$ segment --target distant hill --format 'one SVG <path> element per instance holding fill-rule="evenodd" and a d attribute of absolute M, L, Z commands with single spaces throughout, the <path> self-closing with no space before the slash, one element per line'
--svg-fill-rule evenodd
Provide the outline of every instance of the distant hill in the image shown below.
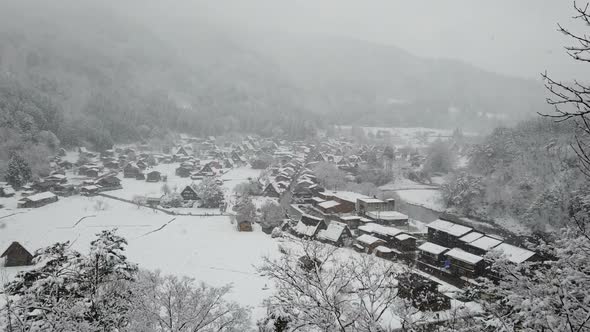
<path fill-rule="evenodd" d="M 0 127 L 18 127 L 21 131 L 49 130 L 67 145 L 109 146 L 113 141 L 137 140 L 147 135 L 161 135 L 169 130 L 190 132 L 205 135 L 238 131 L 306 138 L 325 123 L 433 127 L 445 128 L 490 129 L 501 123 L 512 123 L 544 108 L 542 86 L 535 82 L 493 74 L 457 61 L 421 58 L 394 47 L 338 38 L 301 36 L 277 32 L 253 36 L 205 19 L 178 19 L 157 13 L 142 14 L 140 3 L 128 2 L 125 10 L 109 9 L 100 2 L 64 0 L 58 2 L 6 0 L 0 6 L 0 106 L 9 117 L 0 120 Z M 45 110 L 51 110 L 51 127 L 42 118 Z M 20 109 L 18 105 L 25 98 L 33 107 Z"/>
<path fill-rule="evenodd" d="M 489 72 L 459 61 L 444 59 L 432 59 L 416 56 L 396 47 L 346 39 L 299 36 L 292 35 L 287 38 L 266 39 L 266 43 L 259 44 L 260 48 L 273 55 L 275 60 L 294 85 L 302 89 L 306 107 L 328 115 L 329 119 L 338 123 L 349 124 L 360 122 L 367 125 L 420 126 L 438 128 L 490 129 L 499 125 L 509 125 L 547 109 L 544 99 L 544 88 L 540 82 L 505 76 Z"/>

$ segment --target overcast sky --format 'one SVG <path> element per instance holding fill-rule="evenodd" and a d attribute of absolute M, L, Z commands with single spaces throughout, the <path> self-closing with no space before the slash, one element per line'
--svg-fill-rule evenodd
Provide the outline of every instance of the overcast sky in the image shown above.
<path fill-rule="evenodd" d="M 253 27 L 345 36 L 379 43 L 395 45 L 422 56 L 457 58 L 488 70 L 529 78 L 539 78 L 539 73 L 546 70 L 564 79 L 577 78 L 583 79 L 581 72 L 590 73 L 590 65 L 576 65 L 562 50 L 568 39 L 556 31 L 558 21 L 567 26 L 581 26 L 570 19 L 574 14 L 572 3 L 567 0 L 324 0 L 222 0 L 210 1 L 202 0 L 208 8 L 224 19 L 245 29 Z"/>

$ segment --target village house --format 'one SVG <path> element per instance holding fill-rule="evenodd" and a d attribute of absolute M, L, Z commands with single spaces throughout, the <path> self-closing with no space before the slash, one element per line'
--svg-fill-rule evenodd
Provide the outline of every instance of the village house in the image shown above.
<path fill-rule="evenodd" d="M 319 241 L 323 242 L 337 246 L 343 246 L 347 240 L 352 238 L 352 234 L 350 230 L 347 225 L 336 221 L 331 221 L 326 230 L 320 230 L 316 237 Z"/>
<path fill-rule="evenodd" d="M 273 182 L 271 182 L 267 184 L 262 193 L 262 196 L 268 197 L 272 197 L 279 198 L 281 195 L 281 190 L 279 189 L 277 184 Z"/>
<path fill-rule="evenodd" d="M 12 186 L 5 184 L 1 186 L 0 187 L 0 197 L 12 197 L 15 195 L 15 191 Z"/>
<path fill-rule="evenodd" d="M 123 169 L 123 173 L 125 178 L 136 178 L 139 173 L 141 172 L 138 166 L 133 163 L 127 163 Z"/>
<path fill-rule="evenodd" d="M 314 238 L 318 233 L 321 230 L 327 229 L 327 226 L 324 220 L 307 214 L 304 214 L 296 225 L 292 230 L 294 235 L 305 238 Z"/>
<path fill-rule="evenodd" d="M 388 225 L 403 226 L 408 224 L 409 218 L 408 216 L 399 212 L 395 211 L 371 211 L 365 213 L 366 217 L 370 219 L 379 224 Z"/>
<path fill-rule="evenodd" d="M 146 181 L 149 182 L 159 182 L 161 179 L 161 173 L 158 171 L 152 171 L 146 174 Z"/>
<path fill-rule="evenodd" d="M 26 250 L 21 244 L 15 241 L 10 244 L 10 245 L 4 252 L 0 257 L 4 259 L 4 267 L 26 266 L 32 264 L 33 255 Z"/>
<path fill-rule="evenodd" d="M 103 176 L 98 179 L 97 178 L 96 184 L 100 186 L 105 189 L 109 189 L 111 190 L 116 189 L 120 189 L 121 187 L 121 180 L 114 174 L 108 174 L 104 176 Z"/>
<path fill-rule="evenodd" d="M 489 251 L 503 242 L 504 241 L 493 237 L 484 235 L 470 242 L 465 242 L 462 248 L 466 251 L 475 255 L 483 256 Z M 461 241 L 465 236 L 459 239 Z M 468 235 L 471 233 L 467 234 Z"/>
<path fill-rule="evenodd" d="M 97 185 L 88 185 L 80 187 L 80 194 L 84 196 L 93 196 L 97 194 L 100 191 L 101 187 Z"/>
<path fill-rule="evenodd" d="M 418 262 L 432 267 L 439 268 L 444 264 L 446 258 L 442 255 L 449 250 L 449 248 L 433 243 L 429 242 L 425 242 L 417 248 L 418 250 Z"/>
<path fill-rule="evenodd" d="M 482 256 L 475 255 L 458 248 L 454 248 L 443 254 L 448 259 L 445 262 L 445 267 L 454 275 L 460 277 L 465 277 L 474 279 L 483 275 L 485 271 L 485 262 Z"/>
<path fill-rule="evenodd" d="M 341 191 L 327 192 L 325 191 L 318 194 L 318 197 L 326 201 L 335 201 L 341 204 L 338 208 L 339 213 L 353 213 L 356 209 L 356 205 L 357 199 L 364 198 L 369 198 L 367 196 L 353 192 L 345 191 Z"/>
<path fill-rule="evenodd" d="M 194 201 L 199 200 L 199 197 L 196 191 L 193 187 L 189 185 L 184 188 L 180 194 L 184 201 Z"/>
<path fill-rule="evenodd" d="M 492 249 L 494 251 L 502 255 L 510 262 L 516 265 L 520 264 L 525 262 L 534 261 L 538 258 L 535 252 L 524 248 L 519 247 L 506 243 L 502 243 Z"/>
<path fill-rule="evenodd" d="M 365 215 L 365 213 L 370 212 L 393 211 L 395 210 L 395 199 L 382 200 L 375 198 L 358 198 L 356 204 L 356 210 L 359 215 Z"/>
<path fill-rule="evenodd" d="M 57 202 L 58 196 L 51 192 L 42 192 L 37 194 L 36 194 L 25 197 L 18 201 L 17 206 L 19 208 L 37 208 L 52 203 Z"/>
<path fill-rule="evenodd" d="M 428 241 L 434 243 L 444 246 L 448 248 L 460 247 L 463 243 L 459 239 L 468 233 L 472 231 L 472 228 L 447 221 L 446 220 L 438 219 L 426 225 L 428 232 Z"/>
<path fill-rule="evenodd" d="M 236 222 L 238 232 L 251 232 L 253 231 L 252 222 L 253 221 L 243 220 L 241 221 Z"/>
<path fill-rule="evenodd" d="M 356 242 L 353 247 L 357 250 L 363 252 L 370 254 L 372 253 L 375 248 L 386 245 L 386 242 L 383 240 L 367 234 L 363 234 L 356 238 Z"/>

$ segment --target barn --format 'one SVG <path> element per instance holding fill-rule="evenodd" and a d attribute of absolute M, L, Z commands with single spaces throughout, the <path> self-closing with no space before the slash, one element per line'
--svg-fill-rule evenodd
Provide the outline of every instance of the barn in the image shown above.
<path fill-rule="evenodd" d="M 183 190 L 180 195 L 182 196 L 183 200 L 188 201 L 194 201 L 199 199 L 199 197 L 197 193 L 194 188 L 190 186 L 186 186 Z"/>
<path fill-rule="evenodd" d="M 19 208 L 35 208 L 43 206 L 57 201 L 58 197 L 51 192 L 44 192 L 28 196 L 18 201 L 17 206 Z"/>
<path fill-rule="evenodd" d="M 147 174 L 146 181 L 149 182 L 159 182 L 161 179 L 161 173 L 158 171 L 152 171 L 148 173 Z"/>
<path fill-rule="evenodd" d="M 19 243 L 15 241 L 10 245 L 0 257 L 0 258 L 4 258 L 5 261 L 4 266 L 8 267 L 17 266 L 22 266 L 31 265 L 33 256 Z"/>

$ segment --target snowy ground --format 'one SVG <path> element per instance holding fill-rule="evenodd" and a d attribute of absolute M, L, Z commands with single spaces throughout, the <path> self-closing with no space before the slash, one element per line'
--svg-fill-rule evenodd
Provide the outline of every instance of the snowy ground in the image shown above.
<path fill-rule="evenodd" d="M 410 190 L 411 189 L 435 189 L 439 188 L 435 185 L 428 185 L 415 182 L 406 178 L 401 178 L 380 187 L 378 188 L 384 191 Z"/>
<path fill-rule="evenodd" d="M 166 273 L 189 276 L 216 286 L 232 283 L 234 287 L 231 297 L 243 304 L 255 307 L 255 317 L 263 314 L 259 306 L 264 297 L 268 296 L 265 285 L 267 281 L 255 273 L 254 265 L 259 264 L 261 256 L 278 254 L 277 242 L 256 228 L 254 232 L 238 232 L 227 216 L 197 217 L 176 216 L 176 219 L 159 231 L 147 234 L 172 220 L 173 216 L 121 202 L 97 197 L 84 197 L 76 196 L 61 199 L 57 203 L 1 219 L 4 225 L 0 232 L 0 248 L 5 248 L 13 241 L 18 241 L 31 251 L 61 241 L 72 241 L 74 248 L 83 252 L 87 251 L 94 234 L 103 229 L 118 228 L 118 232 L 128 240 L 128 258 L 143 268 L 159 269 Z M 10 279 L 20 268 L 0 268 Z M 104 201 L 107 205 L 105 210 L 96 210 L 97 201 Z M 83 217 L 87 217 L 76 224 Z"/>
<path fill-rule="evenodd" d="M 445 210 L 445 206 L 442 199 L 441 194 L 439 190 L 430 190 L 426 189 L 422 190 L 417 189 L 415 190 L 403 190 L 395 191 L 400 198 L 402 200 L 409 204 L 420 206 L 427 208 L 434 211 L 441 212 Z"/>

